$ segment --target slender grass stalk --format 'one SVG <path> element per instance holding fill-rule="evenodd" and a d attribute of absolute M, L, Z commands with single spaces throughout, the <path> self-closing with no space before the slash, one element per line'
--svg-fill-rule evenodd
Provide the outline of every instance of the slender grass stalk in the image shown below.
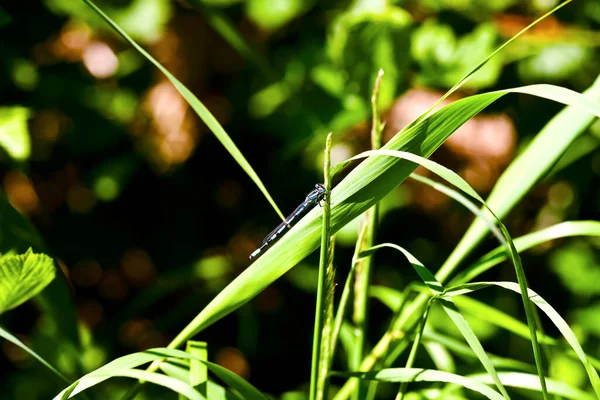
<path fill-rule="evenodd" d="M 321 239 L 320 260 L 318 277 L 317 294 L 315 314 L 315 321 L 313 337 L 313 346 L 310 387 L 310 400 L 319 400 L 324 398 L 325 381 L 319 371 L 321 365 L 323 332 L 326 311 L 324 307 L 325 302 L 327 279 L 326 269 L 330 263 L 328 258 L 332 254 L 329 249 L 331 225 L 330 226 L 331 198 L 330 194 L 331 188 L 331 163 L 330 158 L 332 138 L 331 132 L 327 137 L 326 141 L 324 161 L 324 185 L 327 190 L 327 194 L 324 199 L 324 209 L 322 222 Z"/>
<path fill-rule="evenodd" d="M 365 352 L 368 320 L 368 311 L 369 285 L 371 273 L 372 257 L 367 257 L 359 260 L 356 265 L 355 272 L 355 296 L 353 318 L 356 333 L 355 348 L 353 352 L 354 357 L 349 367 L 357 372 Z M 378 95 L 382 77 L 384 72 L 380 69 L 376 78 L 371 98 L 372 112 L 371 145 L 373 150 L 377 150 L 381 147 L 382 137 L 382 125 L 379 118 L 378 109 Z M 367 231 L 360 244 L 362 250 L 372 247 L 374 243 L 378 214 L 378 204 L 376 203 L 373 207 L 364 214 Z M 358 390 L 354 395 L 354 399 L 358 400 L 367 398 L 367 391 L 369 386 L 375 384 L 360 380 Z"/>
<path fill-rule="evenodd" d="M 415 360 L 419 345 L 420 345 L 423 334 L 424 328 L 425 328 L 430 309 L 434 301 L 433 297 L 429 302 L 429 303 L 425 310 L 413 341 L 413 344 L 408 358 L 406 363 L 405 368 L 412 368 Z M 401 383 L 399 391 L 396 397 L 396 400 L 402 400 L 404 397 L 404 395 L 407 391 L 409 382 L 407 381 Z"/>
<path fill-rule="evenodd" d="M 345 312 L 350 297 L 350 293 L 354 280 L 356 266 L 359 260 L 359 255 L 362 247 L 361 244 L 367 231 L 367 226 L 363 225 L 360 230 L 354 253 L 352 260 L 351 267 L 346 280 L 339 303 L 334 324 L 334 328 L 331 339 L 331 348 L 332 356 L 334 355 L 339 335 L 343 322 Z"/>

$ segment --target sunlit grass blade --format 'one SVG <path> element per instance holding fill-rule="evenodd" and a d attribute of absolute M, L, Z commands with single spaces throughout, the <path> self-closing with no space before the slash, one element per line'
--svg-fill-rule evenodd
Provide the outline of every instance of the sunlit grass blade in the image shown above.
<path fill-rule="evenodd" d="M 358 262 L 358 257 L 361 250 L 361 244 L 368 227 L 367 225 L 363 225 L 360 230 L 355 247 L 350 269 L 348 273 L 340 299 L 334 322 L 334 326 L 331 339 L 331 350 L 332 356 L 334 356 L 337 344 L 337 340 L 344 321 L 344 317 L 350 296 L 351 288 L 354 281 L 356 266 Z M 346 352 L 352 355 L 348 360 L 354 360 L 358 358 L 353 352 Z"/>
<path fill-rule="evenodd" d="M 16 337 L 1 327 L 0 328 L 0 337 L 1 337 L 19 347 L 25 351 L 37 360 L 43 365 L 51 371 L 58 377 L 62 380 L 67 383 L 69 383 L 72 381 L 66 377 L 49 363 L 45 360 Z"/>
<path fill-rule="evenodd" d="M 437 369 L 443 371 L 452 373 L 456 372 L 456 365 L 453 356 L 450 351 L 446 349 L 446 347 L 439 343 L 432 341 L 428 341 L 422 340 L 422 344 L 427 353 Z M 490 357 L 492 364 L 496 366 L 493 359 Z"/>
<path fill-rule="evenodd" d="M 515 318 L 501 311 L 496 308 L 484 303 L 468 297 L 460 297 L 455 299 L 455 303 L 465 312 L 470 314 L 481 320 L 502 328 L 507 330 L 514 334 L 527 339 L 531 339 L 531 333 L 527 325 L 519 321 Z M 557 345 L 556 340 L 538 331 L 538 339 L 540 343 L 551 345 Z"/>
<path fill-rule="evenodd" d="M 232 372 L 216 364 L 204 360 L 193 355 L 180 350 L 161 348 L 157 348 L 127 355 L 116 359 L 79 379 L 61 392 L 55 399 L 66 399 L 80 392 L 98 384 L 112 377 L 123 376 L 137 378 L 137 373 L 146 371 L 136 370 L 132 369 L 153 361 L 173 358 L 173 359 L 196 360 L 204 363 L 211 372 L 234 390 L 241 394 L 244 398 L 248 399 L 267 400 L 266 396 L 240 377 Z M 148 379 L 140 375 L 139 379 L 162 385 L 165 381 L 157 380 L 158 378 L 153 375 L 148 376 L 152 379 Z M 204 397 L 194 390 L 189 385 L 185 384 L 185 393 L 178 392 L 182 394 L 198 393 L 200 399 Z M 182 382 L 174 378 L 170 378 L 182 384 Z M 160 374 L 154 374 L 156 375 L 168 378 Z M 186 389 L 192 389 L 193 392 Z"/>
<path fill-rule="evenodd" d="M 425 159 L 410 153 L 391 150 L 376 150 L 362 153 L 352 158 L 353 159 L 369 155 L 378 156 L 399 157 L 417 163 L 436 174 L 482 203 L 500 226 L 501 234 L 490 221 L 486 221 L 500 242 L 504 244 L 512 260 L 520 287 L 524 293 L 527 289 L 527 283 L 524 271 L 517 251 L 508 232 L 502 223 L 487 206 L 484 201 L 459 175 L 448 169 L 430 160 Z M 546 398 L 544 378 L 544 373 L 539 345 L 537 340 L 535 319 L 535 311 L 527 298 L 523 296 L 523 303 L 531 336 L 532 347 L 544 396 Z M 471 202 L 459 193 L 442 185 L 423 177 L 417 178 L 438 190 L 459 201 L 477 215 L 487 219 Z"/>
<path fill-rule="evenodd" d="M 194 335 L 247 302 L 317 248 L 320 240 L 321 219 L 323 211 L 321 207 L 315 207 L 287 233 L 213 299 L 178 335 L 169 345 L 170 348 L 178 347 Z M 372 206 L 399 185 L 415 168 L 415 163 L 392 157 L 369 157 L 362 162 L 339 183 L 331 192 L 331 228 L 334 233 Z M 423 157 L 427 157 L 445 141 L 460 126 L 487 106 L 507 93 L 532 93 L 544 97 L 546 89 L 555 87 L 547 85 L 535 85 L 526 87 L 510 89 L 506 91 L 481 94 L 459 100 L 441 109 L 429 117 L 394 136 L 383 149 L 411 151 Z M 566 94 L 562 101 L 580 105 L 593 110 L 596 115 L 600 115 L 600 107 L 584 96 L 563 88 L 557 89 Z"/>
<path fill-rule="evenodd" d="M 169 376 L 176 378 L 184 382 L 187 382 L 189 378 L 189 363 L 186 364 L 185 360 L 171 359 L 168 361 L 162 362 L 159 369 Z M 231 391 L 216 383 L 208 379 L 207 386 L 207 399 L 239 400 L 243 400 L 245 398 L 236 392 Z M 228 371 L 226 372 L 230 373 L 232 372 Z"/>
<path fill-rule="evenodd" d="M 540 392 L 540 385 L 536 375 L 516 372 L 501 372 L 499 375 L 502 381 L 506 386 Z M 579 400 L 593 400 L 598 398 L 571 386 L 564 382 L 551 379 L 547 379 L 547 385 L 549 394 L 563 397 L 568 399 Z M 489 384 L 492 382 L 487 375 L 481 374 L 469 375 L 468 378 L 477 380 L 483 383 Z"/>
<path fill-rule="evenodd" d="M 469 346 L 463 342 L 451 337 L 447 336 L 426 328 L 424 334 L 424 342 L 427 343 L 429 341 L 442 345 L 450 351 L 464 359 L 478 361 L 477 357 Z M 517 370 L 535 373 L 537 368 L 535 366 L 524 362 L 495 355 L 488 352 L 490 359 L 495 367 L 505 369 Z"/>
<path fill-rule="evenodd" d="M 160 370 L 169 376 L 177 379 L 183 382 L 187 382 L 190 374 L 189 366 L 179 362 L 170 361 L 161 363 Z M 223 387 L 209 380 L 207 383 L 207 399 L 214 400 L 241 400 L 242 398 L 237 396 L 235 393 L 228 391 Z"/>
<path fill-rule="evenodd" d="M 577 236 L 600 236 L 600 222 L 596 221 L 567 221 L 514 239 L 514 243 L 519 253 L 543 243 L 556 239 L 561 238 Z M 506 260 L 508 257 L 503 247 L 498 247 L 480 258 L 467 268 L 459 272 L 456 277 L 452 279 L 451 284 L 454 285 L 470 281 L 484 272 Z"/>
<path fill-rule="evenodd" d="M 486 202 L 495 212 L 498 217 L 503 218 L 523 197 L 531 188 L 537 182 L 550 170 L 575 139 L 590 125 L 597 113 L 589 114 L 582 108 L 571 105 L 564 109 L 553 118 L 536 136 L 527 147 L 509 166 L 499 179 L 493 189 Z M 478 218 L 471 225 L 461 240 L 436 276 L 443 281 L 453 272 L 456 267 L 483 239 L 488 232 L 486 224 Z M 583 93 L 591 101 L 597 104 L 600 97 L 600 77 L 598 77 L 592 86 Z"/>
<path fill-rule="evenodd" d="M 219 122 L 197 97 L 178 80 L 163 66 L 138 44 L 122 29 L 90 0 L 81 0 L 87 5 L 103 19 L 108 25 L 163 73 L 196 112 L 202 120 L 242 168 L 259 188 L 282 220 L 285 219 L 283 215 L 271 197 L 258 176 L 233 141 L 225 131 Z"/>
<path fill-rule="evenodd" d="M 208 371 L 206 364 L 208 355 L 206 342 L 192 341 L 188 341 L 186 345 L 186 352 L 199 358 L 198 360 L 192 359 L 189 360 L 190 367 L 189 370 L 189 378 L 187 381 L 191 386 L 196 389 L 206 398 L 207 393 Z"/>
<path fill-rule="evenodd" d="M 367 251 L 371 253 L 384 248 L 390 248 L 401 252 L 408 260 L 412 267 L 432 293 L 459 330 L 486 370 L 490 375 L 498 388 L 505 398 L 509 398 L 508 394 L 497 377 L 497 373 L 480 342 L 454 303 L 450 298 L 442 297 L 444 289 L 440 282 L 436 280 L 433 274 L 417 259 L 410 253 L 403 248 L 397 245 L 388 243 L 375 246 Z"/>
<path fill-rule="evenodd" d="M 332 376 L 351 377 L 355 377 L 365 380 L 375 380 L 381 382 L 437 382 L 452 383 L 479 393 L 489 399 L 496 400 L 504 399 L 504 397 L 492 389 L 474 379 L 470 379 L 462 376 L 442 371 L 412 368 L 391 368 L 378 371 L 366 372 L 332 372 Z"/>
<path fill-rule="evenodd" d="M 330 213 L 331 209 L 331 170 L 332 133 L 328 133 L 324 154 L 324 185 L 327 193 L 323 201 L 323 215 L 321 231 L 321 247 L 315 310 L 315 321 L 313 335 L 313 342 L 309 399 L 314 400 L 320 400 L 324 398 L 326 389 L 327 370 L 330 364 L 327 358 L 330 354 L 331 336 L 333 329 L 333 310 L 332 306 L 333 296 L 333 282 L 332 261 L 333 251 L 331 237 Z"/>
<path fill-rule="evenodd" d="M 586 355 L 578 341 L 576 336 L 564 319 L 544 299 L 531 289 L 528 289 L 527 295 L 531 300 L 541 311 L 545 313 L 552 322 L 558 329 L 578 356 L 585 368 L 596 395 L 600 397 L 600 379 L 597 372 Z M 443 295 L 448 296 L 463 295 L 478 290 L 493 286 L 501 287 L 516 292 L 520 294 L 520 288 L 516 283 L 510 282 L 478 282 L 459 285 L 448 289 Z"/>

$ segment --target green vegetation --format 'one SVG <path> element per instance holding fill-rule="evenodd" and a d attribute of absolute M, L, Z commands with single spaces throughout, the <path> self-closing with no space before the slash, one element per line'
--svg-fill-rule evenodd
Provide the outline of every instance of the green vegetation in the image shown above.
<path fill-rule="evenodd" d="M 0 338 L 2 399 L 142 399 L 146 398 L 233 399 L 589 399 L 600 398 L 600 302 L 600 151 L 599 5 L 593 0 L 549 2 L 361 1 L 304 2 L 292 0 L 89 1 L 46 0 L 34 10 L 0 8 L 0 28 L 6 41 L 1 65 L 0 156 Z M 328 191 L 324 199 L 250 264 L 248 257 L 269 230 L 321 180 Z"/>

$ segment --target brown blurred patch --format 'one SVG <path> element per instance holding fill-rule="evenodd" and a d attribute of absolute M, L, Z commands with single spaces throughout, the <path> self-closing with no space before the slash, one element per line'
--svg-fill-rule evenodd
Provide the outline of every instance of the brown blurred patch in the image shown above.
<path fill-rule="evenodd" d="M 11 204 L 20 212 L 29 216 L 37 214 L 39 211 L 40 201 L 31 181 L 26 175 L 19 171 L 10 171 L 5 174 L 3 182 L 7 197 Z"/>
<path fill-rule="evenodd" d="M 128 288 L 122 276 L 118 271 L 113 270 L 105 272 L 101 280 L 99 285 L 99 289 L 101 296 L 111 300 L 122 300 L 126 296 L 128 292 Z"/>
<path fill-rule="evenodd" d="M 130 283 L 135 286 L 145 286 L 155 278 L 156 272 L 156 268 L 148 254 L 143 250 L 134 248 L 126 251 L 121 258 L 121 268 L 125 276 Z"/>
<path fill-rule="evenodd" d="M 215 357 L 216 363 L 229 370 L 233 372 L 244 379 L 248 379 L 250 376 L 250 367 L 248 362 L 244 356 L 242 352 L 235 348 L 231 347 L 226 347 L 218 351 Z"/>
<path fill-rule="evenodd" d="M 78 320 L 82 321 L 85 324 L 91 329 L 95 328 L 97 326 L 104 320 L 104 309 L 100 302 L 94 300 L 90 300 L 81 303 L 76 306 L 77 310 Z"/>
<path fill-rule="evenodd" d="M 97 261 L 88 259 L 84 259 L 77 262 L 71 271 L 71 275 L 72 279 L 78 286 L 83 287 L 89 287 L 98 285 L 102 277 L 103 273 L 102 269 L 100 265 Z"/>
<path fill-rule="evenodd" d="M 506 114 L 492 114 L 484 115 L 480 114 L 466 122 L 463 126 L 453 133 L 431 159 L 459 173 L 477 192 L 484 193 L 491 189 L 502 172 L 513 158 L 516 144 L 516 133 L 513 123 Z M 386 124 L 384 135 L 386 141 L 432 106 L 443 95 L 441 93 L 423 89 L 412 89 L 398 99 L 384 117 Z M 417 205 L 428 211 L 437 212 L 444 210 L 446 205 L 450 201 L 448 197 L 423 184 L 407 181 L 414 193 Z M 415 172 L 430 177 L 434 177 L 431 173 L 420 166 Z M 440 108 L 458 99 L 454 96 L 441 103 Z"/>

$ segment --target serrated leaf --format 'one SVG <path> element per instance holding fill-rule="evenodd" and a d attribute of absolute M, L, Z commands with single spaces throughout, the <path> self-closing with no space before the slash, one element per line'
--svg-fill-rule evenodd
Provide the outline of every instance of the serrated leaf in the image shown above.
<path fill-rule="evenodd" d="M 35 254 L 30 248 L 25 254 L 5 257 L 0 260 L 0 313 L 14 308 L 33 297 L 43 290 L 55 277 L 55 269 L 53 259 L 44 254 Z"/>

